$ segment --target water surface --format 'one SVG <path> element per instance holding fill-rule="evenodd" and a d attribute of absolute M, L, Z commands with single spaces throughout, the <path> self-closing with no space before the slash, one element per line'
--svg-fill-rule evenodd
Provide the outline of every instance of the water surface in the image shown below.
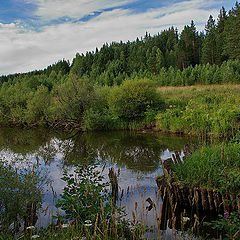
<path fill-rule="evenodd" d="M 171 156 L 172 152 L 176 151 L 181 152 L 185 144 L 197 142 L 195 138 L 177 136 L 160 133 L 149 133 L 125 131 L 97 132 L 82 133 L 72 132 L 52 131 L 44 128 L 32 129 L 2 128 L 0 131 L 0 158 L 9 163 L 14 164 L 19 168 L 23 168 L 34 164 L 47 173 L 47 176 L 52 184 L 44 186 L 44 195 L 42 207 L 37 224 L 40 227 L 46 227 L 52 220 L 52 215 L 56 215 L 56 208 L 54 207 L 56 200 L 62 192 L 65 184 L 61 179 L 64 171 L 73 172 L 73 162 L 86 163 L 87 159 L 90 155 L 101 164 L 107 163 L 103 174 L 107 177 L 108 169 L 113 166 L 116 170 L 120 169 L 119 183 L 120 191 L 124 190 L 124 194 L 121 205 L 126 207 L 127 214 L 131 219 L 131 210 L 134 209 L 135 202 L 138 202 L 138 214 L 139 219 L 144 217 L 144 210 L 147 205 L 146 199 L 149 197 L 154 200 L 155 196 L 156 186 L 155 178 L 162 173 L 160 158 L 164 160 Z M 153 210 L 146 219 L 147 224 L 152 225 L 155 219 Z M 129 187 L 129 194 L 126 193 Z M 47 209 L 47 211 L 42 210 Z"/>

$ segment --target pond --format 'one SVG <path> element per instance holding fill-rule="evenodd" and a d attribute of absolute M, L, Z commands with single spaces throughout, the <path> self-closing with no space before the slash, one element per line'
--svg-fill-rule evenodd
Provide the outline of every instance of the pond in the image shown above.
<path fill-rule="evenodd" d="M 34 165 L 45 172 L 50 183 L 45 185 L 43 193 L 44 194 L 42 207 L 39 211 L 36 225 L 39 227 L 47 227 L 52 221 L 52 216 L 56 214 L 55 204 L 57 199 L 63 190 L 65 183 L 61 178 L 64 171 L 73 172 L 73 162 L 77 162 L 84 163 L 89 155 L 90 155 L 102 165 L 107 164 L 103 174 L 108 178 L 108 169 L 113 166 L 116 171 L 121 171 L 118 179 L 119 191 L 124 193 L 120 205 L 125 207 L 128 216 L 131 220 L 132 214 L 132 209 L 136 208 L 137 202 L 138 214 L 138 219 L 142 221 L 145 216 L 145 210 L 148 205 L 147 198 L 156 199 L 156 194 L 157 186 L 155 180 L 157 176 L 162 174 L 162 170 L 160 158 L 164 160 L 171 156 L 173 152 L 177 151 L 181 153 L 185 144 L 197 143 L 199 140 L 194 138 L 164 134 L 163 133 L 123 131 L 99 132 L 93 132 L 85 133 L 54 131 L 44 128 L 32 129 L 2 128 L 0 131 L 0 158 L 20 169 Z M 153 225 L 156 223 L 154 210 L 149 212 L 145 220 L 147 225 Z M 169 228 L 164 234 L 172 234 Z"/>

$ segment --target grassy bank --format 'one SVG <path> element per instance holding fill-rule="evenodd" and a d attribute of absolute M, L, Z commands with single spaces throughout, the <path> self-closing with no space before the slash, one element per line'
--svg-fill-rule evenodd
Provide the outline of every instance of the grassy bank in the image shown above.
<path fill-rule="evenodd" d="M 136 129 L 157 126 L 157 130 L 176 132 L 195 135 L 208 135 L 216 137 L 226 137 L 234 135 L 239 128 L 240 124 L 240 85 L 229 84 L 217 85 L 200 85 L 180 87 L 158 87 L 158 81 L 145 78 L 141 79 L 128 79 L 118 86 L 103 86 L 97 85 L 88 78 L 79 79 L 76 75 L 70 75 L 62 81 L 56 82 L 51 88 L 51 90 L 42 84 L 38 86 L 31 86 L 27 79 L 18 82 L 10 83 L 4 83 L 0 89 L 0 125 L 21 125 L 33 127 L 33 126 L 46 125 L 52 128 L 77 128 L 84 131 L 95 130 L 124 129 Z"/>
<path fill-rule="evenodd" d="M 220 145 L 206 146 L 200 149 L 199 149 L 189 156 L 187 156 L 182 164 L 178 164 L 174 166 L 174 174 L 178 182 L 189 185 L 191 187 L 203 187 L 217 189 L 223 189 L 227 187 L 231 187 L 231 189 L 235 194 L 240 193 L 240 188 L 239 190 L 240 182 L 240 147 L 239 143 L 230 143 L 225 145 Z"/>
<path fill-rule="evenodd" d="M 162 130 L 174 132 L 180 132 L 188 134 L 203 135 L 209 135 L 217 137 L 224 137 L 234 135 L 239 128 L 240 124 L 240 85 L 225 84 L 225 85 L 196 86 L 180 87 L 162 87 L 158 88 L 158 91 L 164 100 L 167 108 L 163 111 L 159 112 L 156 118 L 157 128 Z"/>

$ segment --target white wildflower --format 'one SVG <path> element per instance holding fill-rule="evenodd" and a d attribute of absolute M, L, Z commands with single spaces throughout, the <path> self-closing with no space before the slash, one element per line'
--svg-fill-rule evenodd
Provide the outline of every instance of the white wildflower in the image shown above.
<path fill-rule="evenodd" d="M 32 239 L 36 239 L 41 237 L 38 235 L 34 235 L 33 234 Z"/>
<path fill-rule="evenodd" d="M 190 222 L 190 218 L 188 217 L 183 217 L 183 224 L 186 224 L 189 220 Z"/>
<path fill-rule="evenodd" d="M 33 226 L 29 226 L 25 229 L 30 230 L 34 230 L 36 228 Z"/>
<path fill-rule="evenodd" d="M 69 226 L 69 224 L 62 224 L 62 228 L 68 228 Z"/>
<path fill-rule="evenodd" d="M 92 226 L 92 224 L 91 220 L 86 220 L 84 226 L 88 227 Z"/>

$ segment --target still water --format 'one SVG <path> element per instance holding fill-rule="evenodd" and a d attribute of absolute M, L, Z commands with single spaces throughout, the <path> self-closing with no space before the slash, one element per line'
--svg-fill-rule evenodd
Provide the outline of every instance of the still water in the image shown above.
<path fill-rule="evenodd" d="M 68 133 L 60 131 L 53 131 L 42 128 L 34 129 L 2 128 L 0 131 L 0 159 L 2 159 L 10 164 L 14 164 L 19 168 L 23 168 L 34 164 L 45 172 L 49 183 L 44 186 L 44 194 L 42 208 L 39 212 L 37 227 L 46 227 L 52 220 L 52 215 L 56 215 L 56 211 L 55 204 L 57 199 L 62 192 L 65 184 L 61 179 L 64 171 L 73 172 L 73 161 L 83 163 L 90 154 L 102 164 L 106 163 L 106 167 L 103 174 L 108 178 L 108 169 L 113 166 L 116 171 L 120 168 L 119 182 L 120 192 L 123 190 L 125 194 L 120 204 L 125 207 L 129 218 L 131 218 L 131 212 L 137 202 L 139 210 L 137 214 L 139 219 L 144 219 L 144 210 L 147 205 L 146 199 L 150 197 L 152 199 L 156 199 L 156 185 L 155 178 L 162 173 L 160 158 L 164 160 L 171 156 L 172 152 L 176 151 L 181 152 L 185 144 L 197 142 L 199 140 L 193 138 L 170 135 L 159 133 L 149 133 L 125 131 L 98 132 L 80 133 Z M 154 211 L 151 211 L 146 219 L 146 224 L 153 225 L 155 220 Z M 129 187 L 129 194 L 126 193 Z"/>

